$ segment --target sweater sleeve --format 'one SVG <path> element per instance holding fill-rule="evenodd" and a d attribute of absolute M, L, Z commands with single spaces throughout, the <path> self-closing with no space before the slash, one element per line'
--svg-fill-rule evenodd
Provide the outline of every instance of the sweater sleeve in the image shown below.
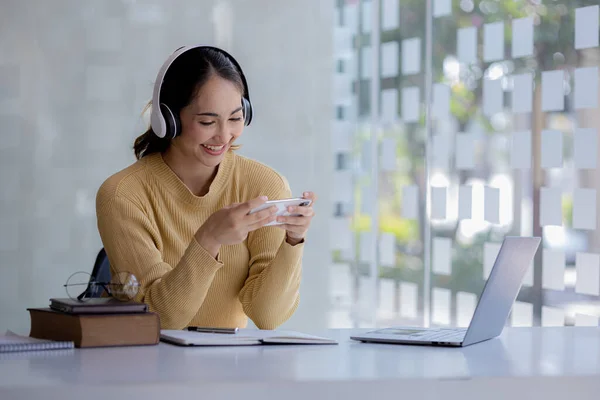
<path fill-rule="evenodd" d="M 273 226 L 261 228 L 250 233 L 248 237 L 248 246 L 250 254 L 249 269 L 249 275 L 240 292 L 239 297 L 245 313 L 256 325 L 260 329 L 274 329 L 290 318 L 298 307 L 299 301 L 299 289 L 301 278 L 304 242 L 293 246 L 287 243 L 285 239 L 286 234 L 284 230 L 278 227 Z M 290 198 L 291 194 L 287 182 L 283 181 L 282 185 L 277 189 L 278 194 L 268 197 L 275 199 Z"/>
<path fill-rule="evenodd" d="M 172 266 L 164 261 L 160 250 L 162 240 L 156 228 L 140 207 L 130 200 L 114 197 L 97 209 L 98 229 L 113 272 L 127 271 L 134 274 L 141 285 L 136 297 L 136 301 L 142 301 L 148 304 L 150 310 L 159 314 L 162 329 L 181 329 L 187 326 L 201 306 L 216 273 L 223 265 L 220 259 L 215 259 L 193 238 L 178 263 Z"/>

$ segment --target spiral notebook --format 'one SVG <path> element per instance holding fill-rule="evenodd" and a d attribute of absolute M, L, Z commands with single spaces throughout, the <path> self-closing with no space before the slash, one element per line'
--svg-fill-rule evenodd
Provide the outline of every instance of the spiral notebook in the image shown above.
<path fill-rule="evenodd" d="M 47 350 L 64 349 L 70 349 L 74 347 L 74 342 L 70 341 L 56 341 L 33 338 L 26 336 L 22 336 L 8 330 L 4 335 L 0 335 L 0 353 Z"/>

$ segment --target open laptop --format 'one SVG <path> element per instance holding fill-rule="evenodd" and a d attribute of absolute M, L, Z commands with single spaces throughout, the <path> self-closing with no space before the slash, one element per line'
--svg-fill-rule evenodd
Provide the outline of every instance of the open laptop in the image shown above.
<path fill-rule="evenodd" d="M 541 240 L 539 237 L 515 237 L 507 236 L 504 240 L 479 300 L 468 328 L 436 328 L 402 327 L 388 328 L 371 331 L 361 335 L 351 336 L 351 339 L 364 342 L 462 347 L 494 338 L 501 334 L 513 304 L 521 287 L 523 279 L 532 262 Z"/>

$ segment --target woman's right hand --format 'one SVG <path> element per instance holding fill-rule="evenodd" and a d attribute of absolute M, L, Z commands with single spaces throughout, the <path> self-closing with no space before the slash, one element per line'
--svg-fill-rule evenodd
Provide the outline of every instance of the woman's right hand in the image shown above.
<path fill-rule="evenodd" d="M 275 221 L 276 217 L 277 207 L 273 206 L 253 214 L 248 214 L 251 210 L 263 204 L 267 201 L 267 197 L 263 196 L 242 203 L 238 203 L 227 206 L 212 214 L 198 230 L 195 235 L 196 241 L 214 257 L 216 258 L 222 245 L 230 245 L 239 243 L 245 240 L 249 232 L 256 230 L 271 222 Z"/>

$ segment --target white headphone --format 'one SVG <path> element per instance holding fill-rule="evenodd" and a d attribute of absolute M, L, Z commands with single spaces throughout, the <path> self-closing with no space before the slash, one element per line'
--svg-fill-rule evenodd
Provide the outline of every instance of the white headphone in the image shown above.
<path fill-rule="evenodd" d="M 178 49 L 163 63 L 157 75 L 154 86 L 151 107 L 151 115 L 150 120 L 152 129 L 156 136 L 162 138 L 167 137 L 172 139 L 180 133 L 181 127 L 179 116 L 174 114 L 172 110 L 165 104 L 160 102 L 160 94 L 163 81 L 170 65 L 182 54 L 191 49 L 203 48 L 212 49 L 221 53 L 227 57 L 235 66 L 240 74 L 244 87 L 244 92 L 242 98 L 242 106 L 245 125 L 249 125 L 252 119 L 253 112 L 249 96 L 248 86 L 241 67 L 235 59 L 228 53 L 221 49 L 210 46 L 197 45 L 195 46 L 185 46 Z"/>

